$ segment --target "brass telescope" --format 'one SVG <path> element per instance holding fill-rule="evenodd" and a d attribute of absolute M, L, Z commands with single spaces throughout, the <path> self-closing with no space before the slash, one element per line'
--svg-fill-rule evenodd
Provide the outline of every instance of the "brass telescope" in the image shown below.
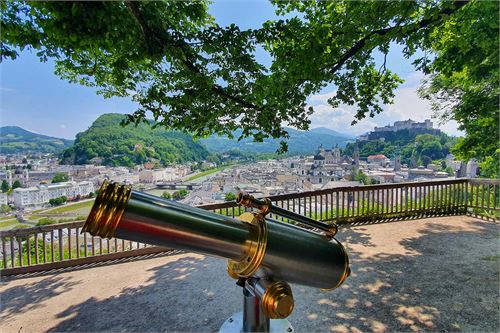
<path fill-rule="evenodd" d="M 336 228 L 285 210 L 280 211 L 273 207 L 269 200 L 259 201 L 248 195 L 238 195 L 237 203 L 259 210 L 256 212 L 243 214 L 237 219 L 217 214 L 137 191 L 132 190 L 130 186 L 104 182 L 101 188 L 82 231 L 105 238 L 113 237 L 176 249 L 180 249 L 228 259 L 227 271 L 244 289 L 245 300 L 241 331 L 269 331 L 284 330 L 290 332 L 291 326 L 275 327 L 269 324 L 269 319 L 284 319 L 293 311 L 293 296 L 288 283 L 295 283 L 325 289 L 333 289 L 341 285 L 349 274 L 349 262 L 347 254 L 342 244 L 333 237 L 336 232 Z M 266 218 L 266 214 L 271 211 L 320 231 L 316 232 L 293 225 Z M 221 331 L 234 328 L 222 326 Z M 251 302 L 258 306 L 257 311 Z"/>

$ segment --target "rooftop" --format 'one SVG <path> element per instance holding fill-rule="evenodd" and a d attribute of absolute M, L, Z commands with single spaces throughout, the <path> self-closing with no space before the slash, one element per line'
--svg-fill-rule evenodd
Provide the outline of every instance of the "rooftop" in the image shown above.
<path fill-rule="evenodd" d="M 396 331 L 499 331 L 498 310 L 499 271 L 498 240 L 499 224 L 464 216 L 453 216 L 340 228 L 338 239 L 345 244 L 350 254 L 352 274 L 340 289 L 329 292 L 292 284 L 296 305 L 289 319 L 296 331 L 348 332 L 371 331 L 375 332 Z M 39 331 L 216 331 L 230 315 L 241 310 L 242 302 L 241 290 L 226 273 L 226 261 L 196 254 L 176 252 L 169 255 L 78 270 L 56 272 L 39 276 L 4 279 L 0 288 L 2 296 L 2 332 Z"/>

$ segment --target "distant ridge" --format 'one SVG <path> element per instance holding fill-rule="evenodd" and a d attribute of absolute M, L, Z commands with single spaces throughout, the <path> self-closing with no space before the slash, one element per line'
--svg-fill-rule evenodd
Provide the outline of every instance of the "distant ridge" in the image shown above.
<path fill-rule="evenodd" d="M 357 136 L 344 133 L 341 133 L 331 129 L 324 127 L 318 127 L 310 129 L 310 132 L 314 132 L 314 133 L 331 135 L 340 137 L 344 137 L 348 139 L 353 139 Z"/>
<path fill-rule="evenodd" d="M 300 131 L 290 128 L 285 128 L 291 137 L 288 140 L 289 154 L 313 154 L 317 147 L 321 145 L 328 147 L 332 147 L 336 145 L 343 147 L 349 142 L 353 141 L 354 137 L 334 131 L 323 127 L 311 129 L 310 131 Z M 218 152 L 223 152 L 236 149 L 246 153 L 274 153 L 279 147 L 280 139 L 275 139 L 269 138 L 264 140 L 264 142 L 255 142 L 250 138 L 245 138 L 238 142 L 236 139 L 230 139 L 226 136 L 217 136 L 213 135 L 208 138 L 199 140 L 200 143 L 206 147 L 209 151 Z M 238 138 L 242 130 L 234 131 L 234 137 Z"/>
<path fill-rule="evenodd" d="M 5 126 L 0 128 L 0 153 L 3 154 L 30 153 L 58 153 L 69 147 L 74 141 L 70 140 L 34 133 L 17 126 Z"/>

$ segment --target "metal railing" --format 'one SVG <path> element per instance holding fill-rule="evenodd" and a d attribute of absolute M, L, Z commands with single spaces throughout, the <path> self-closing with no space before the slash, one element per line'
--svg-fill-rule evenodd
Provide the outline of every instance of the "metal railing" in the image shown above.
<path fill-rule="evenodd" d="M 339 224 L 362 223 L 391 219 L 403 219 L 446 215 L 469 214 L 498 220 L 500 213 L 499 199 L 500 195 L 500 180 L 474 179 L 449 180 L 345 187 L 281 195 L 269 197 L 273 204 L 326 223 L 335 222 Z M 169 249 L 118 239 L 105 240 L 86 233 L 79 234 L 84 221 L 73 222 L 0 232 L 1 246 L 0 274 L 5 275 L 27 273 L 80 265 L 136 256 L 164 252 Z M 248 209 L 237 206 L 235 201 L 217 204 L 199 206 L 204 209 L 228 216 L 236 217 Z M 271 214 L 269 218 L 276 218 L 286 222 L 293 222 Z"/>

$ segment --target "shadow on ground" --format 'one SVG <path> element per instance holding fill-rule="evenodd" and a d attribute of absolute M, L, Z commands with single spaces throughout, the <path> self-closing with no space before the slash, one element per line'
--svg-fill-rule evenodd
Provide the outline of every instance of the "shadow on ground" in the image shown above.
<path fill-rule="evenodd" d="M 200 259 L 188 257 L 151 269 L 155 273 L 145 287 L 129 288 L 125 289 L 118 295 L 101 301 L 91 297 L 84 303 L 73 305 L 56 316 L 64 320 L 58 325 L 54 327 L 49 331 L 84 331 L 88 332 L 103 331 L 141 331 L 208 331 L 221 325 L 223 320 L 220 313 L 227 313 L 228 318 L 231 314 L 231 310 L 239 307 L 241 289 L 225 273 L 225 261 L 206 257 Z M 229 300 L 226 295 L 233 296 Z M 227 291 L 232 288 L 232 292 Z"/>
<path fill-rule="evenodd" d="M 338 239 L 346 244 L 350 253 L 352 274 L 344 285 L 337 290 L 328 292 L 297 285 L 292 286 L 296 302 L 294 313 L 288 318 L 298 332 L 322 331 L 341 332 L 429 331 L 438 332 L 467 331 L 499 331 L 499 281 L 498 224 L 470 219 L 457 228 L 451 223 L 419 223 L 410 237 L 387 236 L 387 241 L 395 244 L 384 246 L 384 234 L 375 235 L 371 226 L 341 229 Z M 115 296 L 101 300 L 92 297 L 81 303 L 72 305 L 56 315 L 60 321 L 50 331 L 212 331 L 217 331 L 227 317 L 241 309 L 241 289 L 225 274 L 225 260 L 187 257 L 152 269 L 153 274 L 147 285 L 124 289 Z M 2 305 L 7 314 L 19 311 L 24 312 L 37 305 L 40 300 L 36 293 L 39 288 L 59 290 L 76 287 L 54 276 L 17 290 L 7 289 L 2 297 L 8 301 Z M 406 228 L 406 222 L 397 222 L 399 228 Z M 34 294 L 21 302 L 22 294 Z M 45 297 L 53 297 L 49 292 Z"/>
<path fill-rule="evenodd" d="M 389 253 L 379 252 L 368 256 L 365 249 L 377 246 L 371 242 L 370 227 L 342 230 L 344 241 L 357 250 L 350 250 L 353 273 L 346 284 L 334 292 L 325 294 L 306 288 L 298 287 L 296 313 L 293 314 L 296 328 L 301 331 L 364 332 L 407 331 L 419 332 L 424 331 L 443 332 L 466 331 L 499 332 L 499 287 L 498 224 L 472 221 L 467 232 L 451 225 L 427 224 L 413 237 L 400 239 L 400 253 Z M 406 225 L 401 223 L 402 229 Z"/>
<path fill-rule="evenodd" d="M 0 301 L 1 316 L 2 320 L 7 320 L 13 316 L 23 312 L 27 312 L 39 306 L 39 304 L 45 300 L 55 297 L 68 291 L 76 287 L 77 283 L 68 277 L 50 276 L 34 283 L 25 285 L 12 287 L 4 291 L 1 296 Z"/>

